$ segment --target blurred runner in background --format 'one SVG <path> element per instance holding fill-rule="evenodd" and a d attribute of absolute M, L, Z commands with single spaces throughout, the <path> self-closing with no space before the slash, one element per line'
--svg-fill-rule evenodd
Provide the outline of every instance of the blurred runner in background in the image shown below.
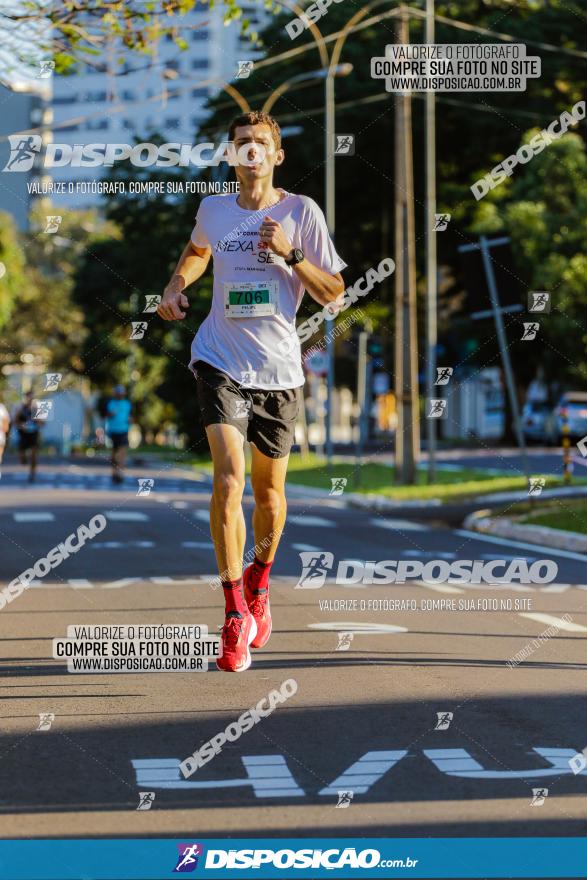
<path fill-rule="evenodd" d="M 22 402 L 15 412 L 14 420 L 19 436 L 19 442 L 18 446 L 20 463 L 26 465 L 30 454 L 30 461 L 29 482 L 34 482 L 36 474 L 38 450 L 40 435 L 40 421 L 33 417 L 34 406 L 32 390 L 24 394 Z"/>
<path fill-rule="evenodd" d="M 106 432 L 112 443 L 112 482 L 118 484 L 122 483 L 124 478 L 123 471 L 125 466 L 126 450 L 128 446 L 128 435 L 132 406 L 126 395 L 126 389 L 121 385 L 114 387 L 114 397 L 108 403 L 106 409 L 107 413 Z"/>
<path fill-rule="evenodd" d="M 10 423 L 10 418 L 8 410 L 4 404 L 0 401 L 0 466 L 2 463 L 3 457 L 9 433 Z"/>

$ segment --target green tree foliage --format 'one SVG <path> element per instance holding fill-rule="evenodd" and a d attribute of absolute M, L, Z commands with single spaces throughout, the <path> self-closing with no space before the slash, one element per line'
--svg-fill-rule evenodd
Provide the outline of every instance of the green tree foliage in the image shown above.
<path fill-rule="evenodd" d="M 11 216 L 4 212 L 0 212 L 0 332 L 5 333 L 9 325 L 11 317 L 15 311 L 19 297 L 21 297 L 28 286 L 30 281 L 27 275 L 24 254 L 20 243 L 16 226 Z M 9 346 L 9 340 L 3 336 L 3 345 Z"/>
<path fill-rule="evenodd" d="M 27 3 L 3 3 L 0 8 L 0 42 L 3 51 L 0 61 L 0 79 L 8 83 L 16 75 L 33 74 L 41 59 L 53 59 L 57 73 L 74 72 L 80 63 L 99 66 L 101 56 L 106 46 L 111 51 L 117 48 L 119 64 L 123 64 L 129 52 L 139 55 L 153 55 L 162 37 L 171 36 L 180 50 L 186 49 L 188 44 L 184 30 L 185 15 L 196 8 L 203 10 L 214 6 L 214 0 L 94 0 L 90 3 L 81 3 L 76 0 L 62 0 L 50 4 L 42 0 L 27 0 Z M 240 20 L 242 32 L 250 32 L 249 23 L 243 15 L 238 0 L 222 0 L 224 21 Z"/>
<path fill-rule="evenodd" d="M 579 56 L 587 43 L 587 18 L 579 4 L 558 0 L 529 0 L 513 4 L 507 0 L 437 1 L 436 41 L 440 42 L 501 42 L 496 34 L 506 33 L 527 46 L 527 55 L 539 55 L 542 63 L 542 77 L 528 81 L 526 92 L 437 94 L 437 168 L 438 210 L 452 214 L 449 230 L 437 236 L 441 278 L 441 334 L 447 342 L 453 331 L 454 304 L 463 293 L 457 247 L 476 237 L 480 208 L 468 187 L 518 147 L 527 128 L 544 126 L 587 94 L 587 59 Z M 394 173 L 394 95 L 384 91 L 384 83 L 370 77 L 370 57 L 385 55 L 385 45 L 396 40 L 397 21 L 390 16 L 348 36 L 339 61 L 353 63 L 352 75 L 336 79 L 336 133 L 355 133 L 356 156 L 336 158 L 336 247 L 349 265 L 344 278 L 350 283 L 386 255 L 394 256 L 394 188 L 400 184 Z M 286 91 L 271 110 L 283 126 L 301 126 L 304 133 L 285 139 L 286 162 L 277 172 L 278 183 L 291 190 L 305 192 L 324 206 L 324 106 L 323 81 Z M 294 15 L 288 11 L 278 15 L 261 37 L 275 62 L 259 64 L 248 79 L 234 82 L 255 110 L 261 107 L 271 92 L 286 79 L 321 68 L 321 62 L 309 30 L 291 42 L 284 26 Z M 412 101 L 415 187 L 416 249 L 420 296 L 424 293 L 425 250 L 424 95 L 415 94 Z M 393 320 L 393 277 L 377 290 L 377 300 L 360 304 L 387 339 L 387 365 L 391 367 Z M 543 201 L 549 213 L 548 225 L 564 229 L 565 207 L 550 198 L 548 182 L 538 179 L 532 198 L 538 206 Z M 349 8 L 344 3 L 332 5 L 317 25 L 324 36 L 339 32 L 358 7 Z M 207 134 L 226 126 L 237 110 L 234 103 L 221 94 L 213 103 L 214 112 L 205 129 Z M 410 39 L 415 43 L 423 40 L 423 23 L 414 17 L 410 25 Z M 483 333 L 483 328 L 468 321 L 465 335 Z M 493 213 L 493 229 L 503 228 L 504 216 Z M 316 308 L 307 297 L 300 317 Z M 526 350 L 522 358 L 529 368 L 535 355 Z M 381 4 L 374 7 L 372 16 L 393 7 Z M 526 283 L 526 270 L 522 260 L 518 271 Z M 492 201 L 489 196 L 480 204 L 483 212 Z M 336 374 L 344 379 L 344 363 Z M 521 249 L 516 246 L 516 257 L 522 259 Z M 475 27 L 495 32 L 481 34 Z"/>
<path fill-rule="evenodd" d="M 148 296 L 162 294 L 193 227 L 199 201 L 199 196 L 155 195 L 131 194 L 109 197 L 105 205 L 106 216 L 116 227 L 118 234 L 87 249 L 76 279 L 75 299 L 84 312 L 91 331 L 83 355 L 85 368 L 98 387 L 105 391 L 118 381 L 130 386 L 140 425 L 145 429 L 158 430 L 173 420 L 194 440 L 202 437 L 198 427 L 194 377 L 188 368 L 191 340 L 210 307 L 212 285 L 210 276 L 205 277 L 189 293 L 190 307 L 183 322 L 165 323 L 156 314 L 143 312 Z M 128 184 L 132 181 L 170 183 L 195 179 L 187 170 L 139 169 L 121 166 L 111 171 L 110 178 Z M 132 322 L 144 322 L 149 325 L 142 340 L 131 341 Z M 149 139 L 158 143 L 159 136 L 151 135 Z"/>
<path fill-rule="evenodd" d="M 510 180 L 486 198 L 475 228 L 481 231 L 506 230 L 511 238 L 517 267 L 528 289 L 550 291 L 552 296 L 552 312 L 542 317 L 536 316 L 540 323 L 540 361 L 549 378 L 587 388 L 587 257 L 584 250 L 587 237 L 587 154 L 584 141 L 578 134 L 569 133 L 553 143 L 526 165 L 518 167 Z M 518 372 L 529 381 L 536 368 L 536 359 L 527 357 L 526 343 L 519 343 L 514 348 Z M 522 143 L 527 143 L 538 129 L 525 133 Z"/>

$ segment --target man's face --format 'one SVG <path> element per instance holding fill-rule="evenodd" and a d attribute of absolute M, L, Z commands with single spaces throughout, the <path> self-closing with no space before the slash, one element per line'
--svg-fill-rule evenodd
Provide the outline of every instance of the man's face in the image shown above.
<path fill-rule="evenodd" d="M 250 145 L 250 149 L 243 152 L 249 161 L 245 164 L 234 166 L 237 179 L 242 185 L 269 177 L 272 178 L 274 167 L 282 163 L 284 159 L 284 149 L 277 149 L 269 126 L 265 124 L 250 125 L 238 126 L 235 131 L 234 138 L 234 144 L 236 152 L 245 145 Z M 258 160 L 263 156 L 262 162 Z"/>

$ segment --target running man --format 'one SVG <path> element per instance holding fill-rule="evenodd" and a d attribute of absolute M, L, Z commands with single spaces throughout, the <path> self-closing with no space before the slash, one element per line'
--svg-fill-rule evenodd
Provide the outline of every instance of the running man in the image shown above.
<path fill-rule="evenodd" d="M 332 303 L 345 291 L 341 271 L 346 265 L 335 252 L 322 212 L 313 200 L 273 186 L 274 169 L 284 161 L 280 129 L 275 119 L 262 112 L 250 112 L 232 120 L 228 137 L 246 161 L 235 167 L 240 193 L 206 197 L 200 204 L 190 242 L 184 250 L 157 310 L 164 320 L 182 320 L 189 305 L 185 290 L 202 276 L 213 254 L 214 286 L 211 311 L 201 325 L 192 344 L 190 366 L 196 375 L 199 404 L 211 451 L 214 471 L 210 516 L 211 530 L 226 605 L 226 617 L 222 632 L 223 654 L 217 664 L 223 671 L 242 672 L 251 664 L 249 645 L 259 649 L 267 643 L 272 628 L 269 598 L 269 576 L 286 518 L 285 476 L 304 384 L 299 341 L 295 329 L 295 318 L 305 290 L 322 306 Z M 245 480 L 244 439 L 250 440 L 252 453 L 251 480 L 255 503 L 253 518 L 256 558 L 243 574 L 245 524 L 241 502 Z"/>
<path fill-rule="evenodd" d="M 7 445 L 10 429 L 10 417 L 9 412 L 5 405 L 0 400 L 0 466 L 1 466 L 4 454 L 6 443 Z"/>
<path fill-rule="evenodd" d="M 122 483 L 124 478 L 123 473 L 125 464 L 126 450 L 128 446 L 128 436 L 132 406 L 126 395 L 125 386 L 119 385 L 114 388 L 114 398 L 109 400 L 106 406 L 107 417 L 106 422 L 106 432 L 112 443 L 112 456 L 111 460 L 112 468 L 112 482 L 116 484 Z"/>
<path fill-rule="evenodd" d="M 25 393 L 22 403 L 16 410 L 14 420 L 19 436 L 19 442 L 18 446 L 20 463 L 26 466 L 28 459 L 28 454 L 30 451 L 30 459 L 29 482 L 35 482 L 36 474 L 41 421 L 33 418 L 34 403 L 32 390 Z"/>

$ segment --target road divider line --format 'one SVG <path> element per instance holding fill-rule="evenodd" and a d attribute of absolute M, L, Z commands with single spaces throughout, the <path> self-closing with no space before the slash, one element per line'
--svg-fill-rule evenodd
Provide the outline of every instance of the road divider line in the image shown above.
<path fill-rule="evenodd" d="M 401 633 L 405 633 L 409 631 L 407 628 L 395 625 L 365 622 L 353 622 L 349 621 L 339 622 L 329 622 L 324 623 L 308 624 L 308 628 L 312 630 L 327 631 L 333 631 L 357 634 L 376 635 Z"/>
<path fill-rule="evenodd" d="M 13 514 L 14 520 L 17 522 L 47 522 L 56 520 L 54 514 L 50 512 L 33 511 L 31 512 L 22 512 Z"/>
<path fill-rule="evenodd" d="M 573 632 L 587 632 L 587 627 L 549 614 L 533 612 L 519 612 L 519 616 L 541 623 L 555 627 L 558 629 Z"/>
<path fill-rule="evenodd" d="M 290 524 L 306 527 L 334 527 L 335 523 L 333 521 L 317 516 L 300 514 L 289 516 L 287 521 Z"/>
<path fill-rule="evenodd" d="M 546 548 L 542 548 L 538 545 L 515 540 L 507 539 L 497 536 L 484 535 L 474 531 L 464 530 L 453 530 L 453 534 L 471 539 L 498 545 L 516 547 L 527 550 L 531 550 L 535 554 L 542 551 L 549 557 L 554 556 L 558 556 L 575 560 L 585 563 L 587 559 L 587 555 L 550 547 Z"/>
<path fill-rule="evenodd" d="M 386 528 L 400 532 L 403 531 L 428 531 L 427 527 L 423 525 L 406 519 L 373 518 L 369 520 L 369 525 Z"/>
<path fill-rule="evenodd" d="M 111 521 L 127 522 L 141 522 L 148 521 L 149 517 L 144 513 L 136 511 L 106 511 L 104 515 Z"/>
<path fill-rule="evenodd" d="M 68 579 L 67 581 L 68 585 L 75 589 L 93 589 L 93 584 L 89 580 L 82 578 L 76 579 Z"/>
<path fill-rule="evenodd" d="M 460 594 L 465 593 L 465 590 L 448 584 L 434 583 L 434 584 L 421 581 L 417 582 L 417 584 L 433 591 L 441 593 L 450 594 Z"/>

